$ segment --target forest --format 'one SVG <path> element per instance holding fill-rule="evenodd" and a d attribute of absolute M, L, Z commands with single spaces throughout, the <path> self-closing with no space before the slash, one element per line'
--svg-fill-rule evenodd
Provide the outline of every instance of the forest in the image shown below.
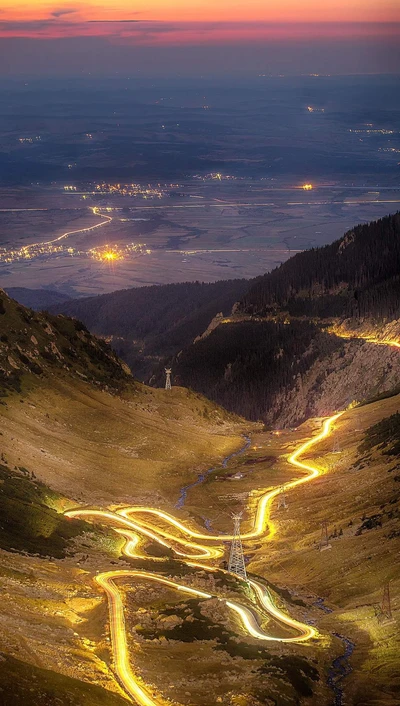
<path fill-rule="evenodd" d="M 266 315 L 284 311 L 293 316 L 332 317 L 363 319 L 367 318 L 379 321 L 391 320 L 400 317 L 400 212 L 368 224 L 357 226 L 340 239 L 325 247 L 312 249 L 299 253 L 271 272 L 258 279 L 241 300 L 240 310 L 248 314 Z"/>
<path fill-rule="evenodd" d="M 241 279 L 211 283 L 189 282 L 157 286 L 151 286 L 122 290 L 96 297 L 74 300 L 52 307 L 52 311 L 75 317 L 83 321 L 90 331 L 102 336 L 113 336 L 112 345 L 117 354 L 126 361 L 131 368 L 136 378 L 143 380 L 152 373 L 159 360 L 173 355 L 191 343 L 195 337 L 202 334 L 217 313 L 229 314 L 234 303 L 240 300 L 252 281 Z"/>
<path fill-rule="evenodd" d="M 344 342 L 325 331 L 327 320 L 349 318 L 359 320 L 365 318 L 382 322 L 400 317 L 400 213 L 366 225 L 359 225 L 331 245 L 299 253 L 276 269 L 255 281 L 235 308 L 239 320 L 221 325 L 205 338 L 187 347 L 170 361 L 174 374 L 175 383 L 190 387 L 221 404 L 229 410 L 253 420 L 278 417 L 281 412 L 279 399 L 283 399 L 282 391 L 288 392 L 317 360 L 321 361 L 321 371 L 324 371 L 324 360 L 337 349 L 343 357 Z M 162 366 L 155 378 L 157 385 L 162 383 Z M 240 314 L 248 318 L 240 322 Z M 274 414 L 267 413 L 272 407 Z"/>
<path fill-rule="evenodd" d="M 294 321 L 289 324 L 260 321 L 244 321 L 219 326 L 208 336 L 182 351 L 172 362 L 175 383 L 190 387 L 222 405 L 227 409 L 253 420 L 262 419 L 266 410 L 275 404 L 276 397 L 281 391 L 290 389 L 294 384 L 298 375 L 303 375 L 318 357 L 330 354 L 344 345 L 343 341 L 320 330 L 315 324 L 305 321 Z M 163 381 L 163 370 L 160 365 L 157 377 L 158 385 Z"/>

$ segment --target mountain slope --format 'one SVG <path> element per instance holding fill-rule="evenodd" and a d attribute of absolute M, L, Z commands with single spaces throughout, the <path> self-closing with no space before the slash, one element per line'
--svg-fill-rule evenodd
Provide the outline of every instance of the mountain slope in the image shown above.
<path fill-rule="evenodd" d="M 6 290 L 8 295 L 24 306 L 37 310 L 47 310 L 52 306 L 59 305 L 70 299 L 69 296 L 53 290 L 43 289 L 33 289 L 22 287 L 13 287 Z"/>
<path fill-rule="evenodd" d="M 180 384 L 189 386 L 231 410 L 253 420 L 258 419 L 279 426 L 295 425 L 312 415 L 325 414 L 348 405 L 351 401 L 365 399 L 400 385 L 400 361 L 389 346 L 373 346 L 363 339 L 396 341 L 400 335 L 400 283 L 400 213 L 364 226 L 359 226 L 331 245 L 298 254 L 272 272 L 259 279 L 244 296 L 232 315 L 219 320 L 213 330 L 169 361 Z M 160 384 L 162 374 L 160 370 L 155 379 Z"/>
<path fill-rule="evenodd" d="M 369 318 L 376 320 L 391 320 L 400 317 L 400 212 L 365 225 L 358 225 L 333 244 L 299 253 L 276 269 L 260 278 L 241 300 L 238 310 L 249 314 L 266 315 L 286 310 L 291 316 L 303 316 Z"/>
<path fill-rule="evenodd" d="M 169 507 L 177 501 L 181 487 L 243 445 L 242 432 L 249 427 L 198 395 L 177 387 L 169 391 L 149 389 L 134 381 L 126 365 L 120 362 L 106 343 L 90 335 L 81 323 L 65 318 L 36 313 L 19 305 L 0 291 L 0 511 L 0 584 L 2 591 L 0 646 L 0 703 L 5 706 L 27 703 L 37 706 L 90 706 L 94 704 L 120 705 L 129 703 L 114 678 L 108 641 L 106 601 L 93 580 L 97 572 L 119 560 L 122 539 L 108 530 L 65 518 L 64 511 L 79 504 L 145 503 Z"/>
<path fill-rule="evenodd" d="M 217 282 L 210 284 L 196 282 L 144 287 L 118 291 L 100 296 L 75 300 L 52 307 L 52 311 L 74 317 L 84 322 L 93 333 L 107 337 L 116 352 L 129 364 L 137 378 L 146 379 L 160 359 L 174 354 L 186 346 L 208 326 L 210 320 L 219 312 L 228 315 L 234 303 L 241 298 L 249 286 L 249 280 L 240 279 Z"/>

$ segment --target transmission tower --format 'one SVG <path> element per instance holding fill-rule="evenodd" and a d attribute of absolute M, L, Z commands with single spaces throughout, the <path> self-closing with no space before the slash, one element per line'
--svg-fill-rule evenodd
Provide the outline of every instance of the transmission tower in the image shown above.
<path fill-rule="evenodd" d="M 285 491 L 283 485 L 280 489 L 280 493 L 278 501 L 278 509 L 287 509 L 288 507 Z"/>
<path fill-rule="evenodd" d="M 335 439 L 333 446 L 332 453 L 336 454 L 341 453 L 341 450 L 340 445 L 338 439 Z"/>
<path fill-rule="evenodd" d="M 228 572 L 235 574 L 247 582 L 247 577 L 240 533 L 240 523 L 242 515 L 242 514 L 233 515 L 234 525 L 234 529 L 230 552 L 228 568 Z"/>
<path fill-rule="evenodd" d="M 328 532 L 328 526 L 326 521 L 321 522 L 321 534 L 319 546 L 319 550 L 322 551 L 333 548 L 331 547 L 333 546 L 329 543 Z"/>
<path fill-rule="evenodd" d="M 392 609 L 391 608 L 390 588 L 390 584 L 388 581 L 384 586 L 382 601 L 380 608 L 380 617 L 381 621 L 385 622 L 389 622 L 393 621 Z"/>
<path fill-rule="evenodd" d="M 172 371 L 171 368 L 165 368 L 166 378 L 165 389 L 167 390 L 171 390 L 172 385 L 171 384 L 171 375 Z"/>

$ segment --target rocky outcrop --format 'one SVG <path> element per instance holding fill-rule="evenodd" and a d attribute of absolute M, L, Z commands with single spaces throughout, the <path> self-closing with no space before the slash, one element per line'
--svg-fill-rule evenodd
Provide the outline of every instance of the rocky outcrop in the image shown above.
<path fill-rule="evenodd" d="M 273 425 L 277 428 L 294 426 L 307 418 L 315 416 L 325 416 L 349 406 L 354 401 L 359 402 L 373 397 L 382 393 L 394 390 L 400 386 L 400 349 L 387 345 L 379 345 L 363 340 L 352 339 L 345 342 L 344 346 L 327 357 L 318 359 L 303 376 L 298 376 L 292 389 L 284 391 L 277 395 L 274 408 L 266 412 L 266 422 Z"/>

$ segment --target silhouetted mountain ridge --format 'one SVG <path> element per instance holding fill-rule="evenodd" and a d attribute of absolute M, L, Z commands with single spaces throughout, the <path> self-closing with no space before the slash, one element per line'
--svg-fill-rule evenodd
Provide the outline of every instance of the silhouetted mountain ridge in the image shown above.
<path fill-rule="evenodd" d="M 233 304 L 241 298 L 249 286 L 249 280 L 239 279 L 212 283 L 192 282 L 127 289 L 99 296 L 74 300 L 52 307 L 51 311 L 56 311 L 82 320 L 93 333 L 110 338 L 113 348 L 130 365 L 136 378 L 143 379 L 149 376 L 159 361 L 176 353 L 188 345 L 206 329 L 211 319 L 220 312 L 226 315 L 231 311 Z"/>
<path fill-rule="evenodd" d="M 332 244 L 299 253 L 271 272 L 258 279 L 241 300 L 239 310 L 248 314 L 267 315 L 285 311 L 293 316 L 369 318 L 380 320 L 386 320 L 400 317 L 400 212 L 371 223 L 357 226 Z"/>
<path fill-rule="evenodd" d="M 391 335 L 396 326 L 388 327 L 388 323 L 400 317 L 400 213 L 369 224 L 357 226 L 331 245 L 299 253 L 276 269 L 257 280 L 235 308 L 234 314 L 219 325 L 204 338 L 186 348 L 169 363 L 179 384 L 189 386 L 229 409 L 252 420 L 263 419 L 266 423 L 281 426 L 296 424 L 310 416 L 325 415 L 352 402 L 392 389 L 400 383 L 400 356 L 392 349 L 359 340 L 347 340 L 331 333 L 329 325 L 346 321 L 347 331 L 361 333 L 364 325 L 377 332 L 391 328 Z M 161 367 L 154 380 L 161 384 L 163 377 Z"/>

